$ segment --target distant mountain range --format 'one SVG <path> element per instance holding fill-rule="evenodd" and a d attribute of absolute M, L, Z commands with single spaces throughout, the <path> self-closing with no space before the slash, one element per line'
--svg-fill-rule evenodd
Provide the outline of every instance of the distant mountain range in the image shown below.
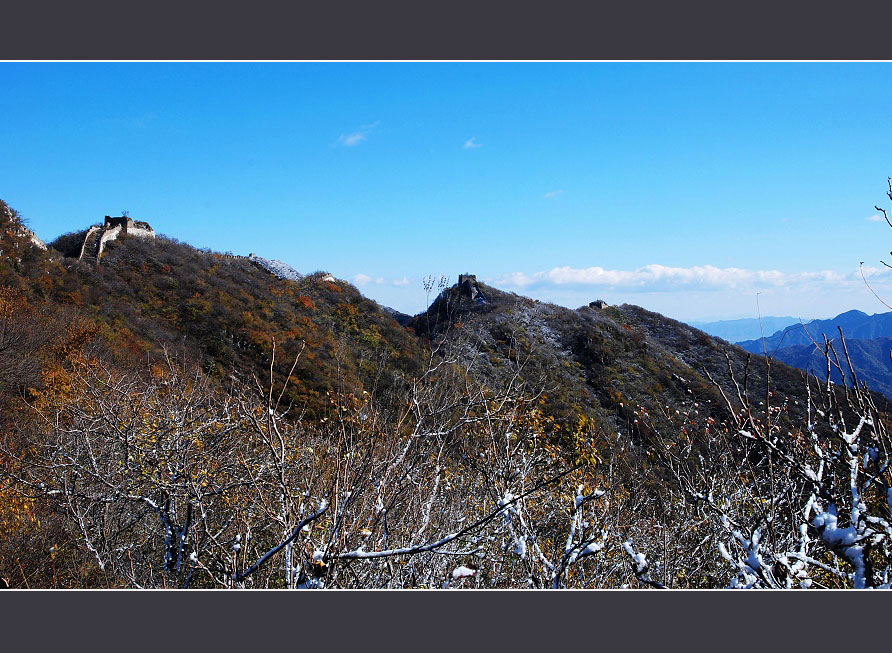
<path fill-rule="evenodd" d="M 853 309 L 828 320 L 814 320 L 804 325 L 798 323 L 787 327 L 764 338 L 764 349 L 762 339 L 758 338 L 736 342 L 742 349 L 755 353 L 766 351 L 770 354 L 779 348 L 800 345 L 812 345 L 812 341 L 822 344 L 824 335 L 832 339 L 839 339 L 839 328 L 841 328 L 847 341 L 857 339 L 861 340 L 888 337 L 892 337 L 892 312 L 870 315 Z"/>
<path fill-rule="evenodd" d="M 837 346 L 840 342 L 840 327 L 846 340 L 847 349 L 859 380 L 867 384 L 869 388 L 892 398 L 892 320 L 892 312 L 870 315 L 853 309 L 828 320 L 814 320 L 806 324 L 796 324 L 782 329 L 763 339 L 759 338 L 736 342 L 737 345 L 750 352 L 761 354 L 765 352 L 776 360 L 807 371 L 822 379 L 827 378 L 827 367 L 823 352 L 825 334 Z M 834 382 L 842 383 L 838 370 L 832 370 L 831 377 Z M 838 353 L 841 359 L 844 353 L 838 348 Z"/>
<path fill-rule="evenodd" d="M 783 317 L 766 316 L 761 318 L 761 322 L 758 318 L 748 318 L 708 322 L 696 321 L 687 323 L 692 326 L 713 336 L 721 338 L 731 343 L 754 338 L 759 338 L 763 334 L 772 334 L 789 326 L 799 324 L 799 318 L 787 316 Z"/>
<path fill-rule="evenodd" d="M 889 354 L 892 350 L 892 337 L 881 337 L 870 339 L 846 339 L 846 348 L 852 361 L 859 382 L 864 382 L 870 389 L 883 394 L 892 399 L 892 359 Z M 823 380 L 827 378 L 827 365 L 822 349 L 817 349 L 813 344 L 779 348 L 773 358 L 789 365 L 805 370 Z M 831 379 L 836 383 L 843 383 L 839 370 L 831 367 Z M 837 351 L 850 384 L 851 380 L 846 364 L 843 359 L 843 353 L 841 349 Z"/>

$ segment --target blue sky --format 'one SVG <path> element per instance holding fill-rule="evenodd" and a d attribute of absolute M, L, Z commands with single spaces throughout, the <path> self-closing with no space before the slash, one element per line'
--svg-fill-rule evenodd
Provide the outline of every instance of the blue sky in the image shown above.
<path fill-rule="evenodd" d="M 0 114 L 0 196 L 24 215 L 45 241 L 126 209 L 161 232 L 196 246 L 281 259 L 304 273 L 322 269 L 355 283 L 368 296 L 411 314 L 424 308 L 423 276 L 471 272 L 500 288 L 574 307 L 600 297 L 611 303 L 635 303 L 682 320 L 755 317 L 757 291 L 762 314 L 826 317 L 855 307 L 870 313 L 888 310 L 872 296 L 857 271 L 862 260 L 879 295 L 892 304 L 892 283 L 878 262 L 892 250 L 892 228 L 876 219 L 875 203 L 887 208 L 886 179 L 892 172 L 892 67 L 888 64 L 774 64 L 328 63 L 169 64 L 1 63 L 0 78 L 5 98 Z"/>

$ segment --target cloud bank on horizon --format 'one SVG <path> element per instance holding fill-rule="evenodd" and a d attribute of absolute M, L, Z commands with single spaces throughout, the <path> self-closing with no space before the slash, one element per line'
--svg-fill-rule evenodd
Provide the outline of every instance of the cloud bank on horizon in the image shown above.
<path fill-rule="evenodd" d="M 794 314 L 809 318 L 829 317 L 854 308 L 870 313 L 887 311 L 886 301 L 892 303 L 892 275 L 888 269 L 865 265 L 846 272 L 823 270 L 785 272 L 774 269 L 765 270 L 707 265 L 680 267 L 651 264 L 635 269 L 576 268 L 569 266 L 560 266 L 541 272 L 477 276 L 484 282 L 500 289 L 573 308 L 586 304 L 598 297 L 612 303 L 631 303 L 685 321 L 755 317 L 761 309 L 761 315 Z M 407 277 L 391 280 L 360 273 L 353 277 L 354 283 L 375 299 L 410 314 L 415 314 L 426 308 L 420 282 L 414 283 Z"/>
<path fill-rule="evenodd" d="M 685 267 L 674 267 L 657 264 L 650 264 L 633 270 L 607 269 L 596 266 L 585 268 L 575 268 L 568 266 L 555 267 L 549 270 L 530 274 L 519 272 L 488 278 L 488 282 L 494 285 L 524 290 L 552 287 L 593 287 L 616 288 L 634 292 L 674 292 L 680 290 L 728 290 L 802 287 L 807 286 L 811 288 L 851 287 L 853 283 L 863 284 L 862 273 L 866 279 L 877 278 L 886 272 L 881 268 L 867 266 L 845 273 L 827 270 L 786 273 L 778 270 L 756 270 L 732 267 L 724 268 L 708 265 Z"/>
<path fill-rule="evenodd" d="M 372 277 L 363 273 L 357 273 L 352 279 L 354 285 L 361 288 L 372 284 L 380 286 L 388 283 L 384 277 Z M 404 276 L 399 279 L 392 279 L 390 285 L 394 287 L 404 287 L 409 286 L 410 282 L 408 277 Z"/>

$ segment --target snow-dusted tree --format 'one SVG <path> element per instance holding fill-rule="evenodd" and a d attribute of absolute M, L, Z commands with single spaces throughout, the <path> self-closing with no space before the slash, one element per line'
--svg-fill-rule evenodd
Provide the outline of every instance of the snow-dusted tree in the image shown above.
<path fill-rule="evenodd" d="M 125 373 L 86 355 L 74 359 L 62 380 L 32 402 L 44 430 L 26 456 L 7 451 L 17 462 L 5 473 L 25 495 L 52 501 L 110 583 L 144 587 L 376 587 L 439 586 L 453 572 L 455 558 L 480 554 L 487 532 L 508 506 L 550 488 L 569 471 L 556 456 L 543 466 L 527 466 L 516 479 L 517 496 L 500 504 L 495 463 L 484 458 L 495 436 L 510 432 L 511 424 L 538 419 L 517 373 L 495 391 L 481 380 L 474 369 L 477 356 L 460 347 L 432 358 L 428 371 L 408 383 L 403 401 L 381 405 L 371 394 L 331 393 L 329 414 L 312 422 L 281 402 L 286 388 L 267 383 L 237 381 L 223 391 L 198 369 L 170 356 L 151 366 L 148 374 Z M 528 427 L 522 448 L 531 448 L 530 460 L 539 460 L 544 434 Z"/>
<path fill-rule="evenodd" d="M 841 385 L 806 377 L 807 400 L 802 421 L 792 418 L 789 403 L 773 404 L 770 389 L 762 401 L 752 400 L 730 372 L 737 396 L 724 395 L 728 417 L 724 422 L 707 421 L 697 437 L 689 439 L 685 447 L 671 446 L 666 439 L 655 449 L 691 504 L 692 514 L 706 517 L 711 525 L 710 539 L 726 563 L 728 586 L 780 588 L 805 587 L 889 587 L 892 580 L 892 500 L 890 460 L 892 446 L 887 429 L 887 417 L 877 409 L 873 395 L 858 381 L 841 334 L 842 356 L 829 340 L 823 346 L 829 372 L 833 366 L 845 380 Z"/>

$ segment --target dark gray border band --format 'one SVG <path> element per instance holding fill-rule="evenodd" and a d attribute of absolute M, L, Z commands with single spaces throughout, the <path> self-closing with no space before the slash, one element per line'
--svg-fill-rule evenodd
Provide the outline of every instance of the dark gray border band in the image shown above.
<path fill-rule="evenodd" d="M 3 7 L 0 59 L 170 59 L 605 59 L 881 59 L 889 57 L 888 36 L 892 7 L 861 2 L 822 5 L 818 2 L 731 2 L 716 0 L 627 0 L 612 2 L 551 0 L 526 3 L 506 0 L 435 2 L 407 0 L 300 2 L 160 1 L 151 3 L 37 1 L 8 3 Z"/>

